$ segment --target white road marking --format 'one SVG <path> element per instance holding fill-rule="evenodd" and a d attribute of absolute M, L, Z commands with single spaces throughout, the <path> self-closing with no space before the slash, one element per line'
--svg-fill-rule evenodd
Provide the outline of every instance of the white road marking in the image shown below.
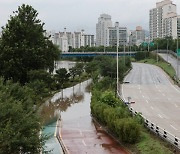
<path fill-rule="evenodd" d="M 157 115 L 161 118 L 164 118 L 159 114 Z"/>
<path fill-rule="evenodd" d="M 142 95 L 143 98 L 146 98 L 144 97 L 146 96 Z"/>
<path fill-rule="evenodd" d="M 56 126 L 54 134 L 55 138 L 56 136 L 57 129 L 58 125 L 57 127 L 58 123 L 58 119 L 56 122 Z"/>
<path fill-rule="evenodd" d="M 177 104 L 174 104 L 176 108 L 178 108 Z"/>
<path fill-rule="evenodd" d="M 83 145 L 86 146 L 87 146 L 84 140 L 82 140 Z"/>
<path fill-rule="evenodd" d="M 81 136 L 82 136 L 82 132 L 83 131 L 79 130 Z"/>
<path fill-rule="evenodd" d="M 180 93 L 179 89 L 178 89 L 174 86 L 171 84 L 172 87 L 179 93 Z"/>
<path fill-rule="evenodd" d="M 179 130 L 176 128 L 172 125 L 169 125 L 175 130 Z"/>
<path fill-rule="evenodd" d="M 148 100 L 145 101 L 149 104 Z"/>
<path fill-rule="evenodd" d="M 154 109 L 151 105 L 151 109 L 153 110 Z"/>
<path fill-rule="evenodd" d="M 168 98 L 169 101 L 172 99 Z"/>

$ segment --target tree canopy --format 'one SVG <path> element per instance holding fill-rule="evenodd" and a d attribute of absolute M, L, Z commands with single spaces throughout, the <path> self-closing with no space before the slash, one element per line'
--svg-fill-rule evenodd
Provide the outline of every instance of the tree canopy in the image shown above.
<path fill-rule="evenodd" d="M 42 142 L 41 138 L 39 134 L 41 127 L 39 120 L 37 116 L 33 107 L 33 105 L 35 102 L 33 96 L 34 96 L 33 92 L 30 88 L 21 86 L 17 83 L 14 83 L 14 85 L 11 81 L 5 82 L 1 77 L 0 79 L 0 120 L 1 118 L 0 127 L 0 153 L 14 154 L 21 153 L 39 153 L 41 149 L 41 142 Z"/>
<path fill-rule="evenodd" d="M 2 34 L 0 41 L 0 75 L 6 79 L 13 79 L 14 82 L 19 81 L 23 84 L 28 81 L 27 76 L 28 72 L 32 70 L 44 69 L 52 71 L 54 67 L 54 60 L 58 58 L 59 54 L 58 48 L 52 44 L 52 43 L 48 38 L 44 36 L 45 30 L 43 29 L 44 23 L 41 23 L 41 20 L 37 19 L 38 14 L 36 10 L 31 6 L 23 4 L 22 6 L 18 7 L 18 10 L 13 13 L 5 27 L 3 27 Z"/>

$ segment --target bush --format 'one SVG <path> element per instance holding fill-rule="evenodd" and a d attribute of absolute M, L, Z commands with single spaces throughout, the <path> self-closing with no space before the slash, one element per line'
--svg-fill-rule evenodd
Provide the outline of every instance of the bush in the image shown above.
<path fill-rule="evenodd" d="M 120 139 L 122 141 L 126 143 L 130 143 L 132 144 L 137 142 L 140 136 L 140 128 L 138 124 L 134 119 L 130 118 L 122 118 L 124 119 L 119 119 L 115 121 L 116 125 L 115 124 L 115 129 L 116 133 Z"/>

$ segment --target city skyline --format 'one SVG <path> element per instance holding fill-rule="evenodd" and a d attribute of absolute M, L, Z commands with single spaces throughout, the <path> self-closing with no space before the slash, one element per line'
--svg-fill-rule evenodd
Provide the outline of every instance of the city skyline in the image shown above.
<path fill-rule="evenodd" d="M 13 13 L 13 11 L 16 11 L 19 6 L 24 3 L 31 5 L 37 10 L 39 14 L 38 18 L 46 24 L 44 28 L 48 31 L 54 30 L 55 31 L 62 31 L 66 27 L 68 31 L 80 31 L 81 29 L 85 29 L 86 33 L 95 34 L 96 30 L 96 26 L 97 20 L 100 14 L 105 13 L 111 15 L 113 23 L 117 21 L 119 22 L 120 26 L 124 26 L 131 30 L 135 30 L 136 26 L 142 26 L 144 30 L 149 30 L 149 10 L 155 7 L 156 2 L 162 1 L 160 0 L 145 0 L 147 1 L 141 0 L 136 1 L 134 0 L 93 0 L 89 1 L 85 0 L 68 0 L 64 1 L 52 0 L 53 1 L 48 0 L 44 1 L 45 0 L 27 0 L 25 1 L 21 0 L 17 1 L 11 0 L 5 0 L 7 1 L 0 0 L 0 27 L 5 26 L 8 20 Z M 177 6 L 177 13 L 180 14 L 180 0 L 172 0 Z"/>

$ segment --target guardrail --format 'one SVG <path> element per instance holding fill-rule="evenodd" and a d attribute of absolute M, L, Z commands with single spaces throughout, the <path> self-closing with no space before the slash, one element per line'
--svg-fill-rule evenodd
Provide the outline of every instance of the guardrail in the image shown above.
<path fill-rule="evenodd" d="M 180 139 L 174 135 L 173 135 L 166 130 L 160 127 L 156 124 L 151 121 L 141 114 L 138 115 L 141 116 L 143 120 L 146 127 L 157 135 L 163 139 L 167 141 L 173 145 L 177 148 L 180 149 Z M 137 115 L 139 113 L 132 108 L 133 107 L 128 106 L 129 110 L 133 115 Z M 117 90 L 117 94 L 119 98 L 123 103 L 127 105 L 123 99 L 122 100 L 121 96 Z"/>

